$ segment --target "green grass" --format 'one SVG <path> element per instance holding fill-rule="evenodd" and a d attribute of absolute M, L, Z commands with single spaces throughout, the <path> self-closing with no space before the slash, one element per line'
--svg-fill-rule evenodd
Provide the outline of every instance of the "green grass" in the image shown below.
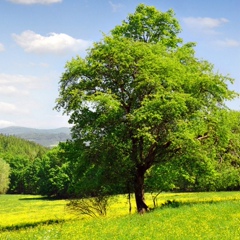
<path fill-rule="evenodd" d="M 169 240 L 182 239 L 186 240 L 205 239 L 240 239 L 240 193 L 236 192 L 222 192 L 218 193 L 195 193 L 163 194 L 159 196 L 159 205 L 169 200 L 178 202 L 180 206 L 171 205 L 160 207 L 149 213 L 143 215 L 133 214 L 129 215 L 126 196 L 118 196 L 113 198 L 110 203 L 108 214 L 106 217 L 96 218 L 90 218 L 73 215 L 65 209 L 66 201 L 62 200 L 48 201 L 50 200 L 43 200 L 39 197 L 20 195 L 0 195 L 0 228 L 3 230 L 0 233 L 0 239 L 12 239 L 16 240 L 21 239 L 52 239 L 50 240 L 67 239 L 75 240 L 84 239 L 94 239 L 124 239 L 128 240 L 135 239 L 165 239 Z M 151 205 L 151 196 L 147 194 L 147 202 Z"/>
<path fill-rule="evenodd" d="M 20 226 L 31 225 L 33 226 L 39 223 L 52 222 L 59 222 L 68 220 L 73 218 L 75 216 L 65 211 L 66 200 L 52 201 L 54 200 L 48 200 L 40 196 L 26 195 L 0 195 L 0 229 L 22 228 Z"/>

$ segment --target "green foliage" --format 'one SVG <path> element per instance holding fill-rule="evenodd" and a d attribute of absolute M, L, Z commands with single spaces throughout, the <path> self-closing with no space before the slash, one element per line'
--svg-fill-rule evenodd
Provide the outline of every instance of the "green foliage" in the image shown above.
<path fill-rule="evenodd" d="M 48 149 L 44 147 L 33 142 L 18 138 L 18 137 L 13 136 L 9 136 L 0 134 L 0 157 L 5 158 L 11 158 L 17 156 L 25 157 L 29 159 L 29 160 L 33 160 L 36 157 L 41 157 L 47 150 Z"/>
<path fill-rule="evenodd" d="M 31 164 L 29 159 L 26 158 L 28 157 L 23 157 L 15 156 L 17 157 L 12 157 L 7 159 L 8 162 L 11 168 L 10 183 L 10 185 L 8 193 L 27 193 L 25 186 L 25 183 L 29 184 L 33 183 L 31 182 L 27 183 L 25 180 L 25 176 L 27 176 L 27 170 L 28 168 Z"/>
<path fill-rule="evenodd" d="M 12 136 L 5 136 L 0 134 L 0 157 L 8 163 L 10 167 L 10 182 L 8 192 L 11 193 L 30 193 L 37 194 L 37 187 L 36 185 L 37 181 L 36 177 L 37 167 L 37 162 L 38 162 L 37 158 L 41 158 L 47 151 L 47 149 L 35 143 Z"/>
<path fill-rule="evenodd" d="M 59 148 L 53 148 L 45 154 L 42 159 L 40 159 L 39 165 L 39 169 L 36 176 L 37 176 L 38 180 L 37 187 L 38 185 L 38 194 L 50 196 L 61 197 L 59 198 L 66 197 L 68 192 L 70 181 L 70 170 L 68 162 L 65 162 L 59 155 Z"/>
<path fill-rule="evenodd" d="M 59 155 L 60 149 L 56 148 L 50 150 L 32 142 L 21 139 L 11 136 L 6 136 L 0 135 L 0 150 L 1 148 L 0 156 L 9 164 L 11 169 L 10 182 L 8 193 L 40 194 L 49 196 L 64 197 L 68 196 L 69 185 L 70 181 L 71 171 L 68 162 L 60 158 Z"/>
<path fill-rule="evenodd" d="M 129 14 L 128 18 L 122 22 L 122 25 L 115 27 L 111 32 L 113 36 L 120 36 L 132 39 L 135 41 L 140 41 L 152 43 L 156 43 L 161 42 L 170 47 L 177 47 L 175 46 L 182 41 L 177 35 L 181 31 L 180 26 L 177 20 L 174 16 L 174 11 L 170 10 L 165 13 L 157 10 L 155 7 L 146 6 L 143 4 L 139 4 L 136 8 L 135 14 Z"/>
<path fill-rule="evenodd" d="M 239 142 L 240 136 L 239 134 L 240 112 L 222 110 L 215 112 L 214 118 L 208 115 L 209 129 L 205 129 L 206 134 L 201 135 L 197 138 L 203 139 L 198 144 L 186 145 L 187 147 L 184 152 L 176 154 L 173 158 L 172 161 L 157 165 L 150 169 L 147 176 L 146 185 L 150 191 L 168 191 L 172 189 L 180 191 L 200 191 L 223 190 L 235 190 L 239 189 L 239 166 L 240 156 L 239 151 L 240 147 Z M 212 137 L 209 137 L 210 130 Z M 217 121 L 214 123 L 211 121 Z"/>
<path fill-rule="evenodd" d="M 218 150 L 217 154 L 217 158 L 218 162 L 217 167 L 218 174 L 217 179 L 218 184 L 217 189 L 220 190 L 226 189 L 227 190 L 234 190 L 234 189 L 238 190 L 240 185 L 240 112 L 236 111 L 232 111 L 227 113 L 223 113 L 221 121 L 220 120 L 219 125 L 223 126 L 228 130 L 224 132 L 218 130 L 219 133 L 216 140 L 217 141 L 223 140 L 224 141 Z"/>
<path fill-rule="evenodd" d="M 124 178 L 120 181 L 116 181 L 116 176 L 120 176 L 125 173 L 121 169 L 117 170 L 115 165 L 113 165 L 118 163 L 111 163 L 110 159 L 106 156 L 102 159 L 101 166 L 97 165 L 96 152 L 91 152 L 86 151 L 88 147 L 86 145 L 79 142 L 69 142 L 63 143 L 59 146 L 59 156 L 62 160 L 64 162 L 68 164 L 68 174 L 71 181 L 68 188 L 68 196 L 74 196 L 79 198 L 88 197 L 105 197 L 109 195 L 126 192 L 126 179 Z M 109 153 L 109 157 L 113 158 L 117 156 L 115 152 Z"/>
<path fill-rule="evenodd" d="M 137 204 L 139 211 L 147 207 L 143 200 L 143 192 L 145 173 L 153 166 L 163 164 L 168 161 L 178 161 L 182 176 L 186 175 L 184 185 L 195 184 L 202 181 L 202 176 L 208 176 L 208 186 L 212 184 L 211 176 L 215 169 L 216 152 L 209 152 L 209 146 L 224 144 L 224 140 L 216 141 L 218 134 L 224 134 L 226 130 L 219 125 L 219 110 L 224 109 L 224 101 L 233 99 L 236 94 L 228 89 L 228 83 L 234 81 L 230 78 L 214 72 L 212 64 L 196 58 L 192 43 L 182 44 L 177 35 L 181 29 L 172 10 L 162 13 L 154 8 L 140 4 L 136 9 L 121 26 L 116 26 L 111 32 L 111 36 L 104 36 L 102 41 L 95 43 L 84 59 L 78 56 L 66 64 L 66 69 L 61 78 L 59 95 L 56 108 L 61 109 L 70 117 L 69 122 L 73 124 L 72 132 L 74 141 L 80 143 L 82 154 L 80 165 L 84 162 L 88 164 L 88 168 L 83 174 L 84 183 L 88 186 L 87 180 L 91 176 L 101 176 L 95 180 L 107 190 L 110 185 L 110 181 L 104 181 L 113 177 L 121 184 L 125 178 L 126 189 L 134 189 Z"/>
<path fill-rule="evenodd" d="M 5 161 L 0 158 L 0 194 L 6 193 L 7 189 L 8 191 L 9 184 L 10 166 Z"/>

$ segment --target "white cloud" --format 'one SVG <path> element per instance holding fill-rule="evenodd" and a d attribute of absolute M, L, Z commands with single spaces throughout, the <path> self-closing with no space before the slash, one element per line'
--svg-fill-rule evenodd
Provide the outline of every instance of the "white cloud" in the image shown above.
<path fill-rule="evenodd" d="M 55 54 L 59 55 L 66 54 L 70 52 L 84 51 L 85 50 L 91 45 L 91 42 L 80 39 L 76 39 L 66 34 L 62 33 L 59 34 L 55 33 L 51 33 L 47 36 L 43 36 L 32 31 L 28 30 L 23 32 L 19 35 L 13 33 L 13 37 L 17 44 L 21 47 L 27 52 L 39 54 Z"/>
<path fill-rule="evenodd" d="M 1 42 L 0 44 L 0 52 L 6 51 L 5 50 L 4 46 Z"/>
<path fill-rule="evenodd" d="M 27 91 L 25 91 L 17 89 L 15 86 L 0 86 L 0 94 L 3 95 L 13 95 L 14 93 L 15 97 L 17 95 L 27 95 L 30 93 Z"/>
<path fill-rule="evenodd" d="M 3 128 L 16 125 L 15 123 L 10 121 L 0 120 L 0 128 Z"/>
<path fill-rule="evenodd" d="M 118 10 L 122 8 L 123 5 L 121 4 L 115 4 L 111 1 L 109 1 L 110 6 L 111 4 L 112 10 L 113 12 L 117 12 Z"/>
<path fill-rule="evenodd" d="M 1 118 L 4 114 L 11 115 L 18 115 L 16 114 L 24 115 L 28 114 L 39 107 L 36 106 L 38 99 L 38 94 L 44 93 L 46 88 L 46 82 L 44 78 L 38 78 L 30 76 L 0 74 L 0 108 Z M 47 82 L 49 86 L 49 81 L 47 81 Z"/>
<path fill-rule="evenodd" d="M 7 0 L 10 2 L 18 4 L 23 4 L 27 5 L 34 4 L 48 4 L 59 3 L 63 1 L 61 0 Z"/>
<path fill-rule="evenodd" d="M 41 121 L 35 117 L 42 114 L 45 116 L 45 112 L 52 111 L 56 94 L 53 89 L 52 79 L 45 76 L 38 77 L 18 75 L 4 74 L 0 74 L 0 119 L 4 120 L 13 121 L 18 125 L 22 125 L 26 122 L 29 117 L 36 118 L 35 122 Z"/>
<path fill-rule="evenodd" d="M 220 18 L 218 19 L 206 17 L 200 17 L 196 18 L 192 17 L 187 17 L 189 18 L 184 18 L 183 21 L 188 27 L 197 30 L 201 30 L 208 33 L 215 33 L 213 29 L 214 29 L 228 22 L 230 22 L 225 18 Z"/>
<path fill-rule="evenodd" d="M 41 85 L 41 79 L 38 78 L 33 76 L 14 75 L 8 74 L 0 73 L 0 83 L 2 88 L 4 86 L 2 85 L 9 86 L 15 86 L 22 87 L 24 84 L 24 87 L 26 87 L 30 89 L 39 88 L 39 85 Z"/>
<path fill-rule="evenodd" d="M 0 102 L 0 112 L 5 113 L 11 113 L 15 111 L 17 110 L 15 109 L 17 109 L 15 105 L 10 103 Z"/>
<path fill-rule="evenodd" d="M 29 78 L 22 75 L 12 75 L 1 73 L 0 74 L 0 84 L 11 83 L 25 83 L 30 81 L 30 79 Z"/>
<path fill-rule="evenodd" d="M 223 47 L 240 47 L 240 41 L 239 41 L 232 39 L 226 39 L 224 40 L 220 40 L 216 42 L 217 44 Z"/>
<path fill-rule="evenodd" d="M 18 106 L 15 104 L 4 102 L 0 102 L 0 112 L 3 114 L 27 114 L 29 112 L 27 108 L 24 106 L 26 108 L 24 108 L 20 106 Z"/>

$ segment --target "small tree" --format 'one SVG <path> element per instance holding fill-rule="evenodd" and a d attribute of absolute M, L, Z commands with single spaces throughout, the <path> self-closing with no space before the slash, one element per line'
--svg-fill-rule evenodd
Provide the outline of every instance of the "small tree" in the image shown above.
<path fill-rule="evenodd" d="M 0 159 L 0 194 L 3 194 L 7 192 L 9 185 L 10 181 L 9 177 L 10 173 L 10 168 L 9 164 L 7 164 L 4 160 Z"/>
<path fill-rule="evenodd" d="M 91 216 L 91 217 L 106 216 L 107 212 L 107 208 L 109 199 L 109 196 L 103 196 L 99 195 L 99 196 L 93 198 L 89 198 L 70 200 L 71 201 L 67 204 L 67 208 L 71 211 L 75 211 L 74 212 L 79 214 Z"/>
<path fill-rule="evenodd" d="M 130 14 L 127 20 L 120 25 L 113 29 L 110 36 L 104 36 L 103 40 L 94 44 L 84 59 L 77 57 L 66 64 L 66 69 L 60 81 L 60 90 L 56 108 L 61 109 L 70 116 L 69 122 L 73 124 L 72 132 L 74 140 L 85 144 L 84 155 L 85 159 L 97 167 L 108 167 L 109 171 L 106 176 L 115 174 L 115 181 L 126 180 L 134 191 L 138 211 L 143 212 L 149 208 L 144 201 L 144 183 L 146 171 L 156 164 L 163 163 L 170 160 L 175 156 L 194 146 L 200 146 L 203 140 L 212 137 L 211 127 L 214 123 L 214 113 L 219 107 L 223 108 L 225 100 L 231 99 L 236 95 L 226 87 L 228 81 L 232 82 L 232 79 L 213 72 L 213 65 L 205 61 L 201 61 L 195 57 L 192 43 L 181 44 L 182 40 L 176 36 L 181 30 L 172 10 L 165 13 L 161 12 L 154 8 L 139 4 L 134 14 Z M 198 155 L 204 155 L 208 153 L 199 148 Z"/>
<path fill-rule="evenodd" d="M 156 165 L 149 169 L 146 175 L 145 187 L 147 191 L 151 193 L 153 203 L 154 207 L 158 207 L 157 199 L 161 192 L 166 191 L 170 191 L 174 189 L 178 188 L 177 181 L 179 178 L 178 173 L 179 175 L 179 168 L 177 171 L 175 164 L 171 162 L 169 163 L 162 164 L 160 165 Z"/>

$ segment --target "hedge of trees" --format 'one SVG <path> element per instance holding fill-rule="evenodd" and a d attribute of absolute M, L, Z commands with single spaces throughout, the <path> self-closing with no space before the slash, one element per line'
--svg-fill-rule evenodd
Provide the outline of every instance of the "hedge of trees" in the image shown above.
<path fill-rule="evenodd" d="M 108 195 L 122 193 L 132 193 L 134 189 L 129 183 L 131 183 L 131 176 L 126 170 L 125 166 L 120 167 L 117 165 L 105 163 L 98 164 L 87 159 L 84 155 L 84 150 L 87 146 L 79 142 L 71 141 L 65 143 L 61 143 L 56 147 L 51 150 L 30 142 L 10 136 L 6 136 L 0 135 L 0 193 L 23 194 L 40 194 L 45 196 L 63 198 L 82 197 L 97 196 L 100 194 Z M 196 149 L 191 144 L 187 147 L 188 151 L 176 154 L 172 161 L 158 164 L 149 169 L 145 177 L 145 191 L 149 192 L 174 191 L 205 191 L 240 190 L 240 112 L 236 111 L 227 111 L 223 110 L 218 116 L 219 122 L 219 129 L 214 129 L 216 133 L 215 145 L 212 145 L 212 140 L 206 138 Z M 208 158 L 202 156 L 199 147 L 208 153 Z"/>

